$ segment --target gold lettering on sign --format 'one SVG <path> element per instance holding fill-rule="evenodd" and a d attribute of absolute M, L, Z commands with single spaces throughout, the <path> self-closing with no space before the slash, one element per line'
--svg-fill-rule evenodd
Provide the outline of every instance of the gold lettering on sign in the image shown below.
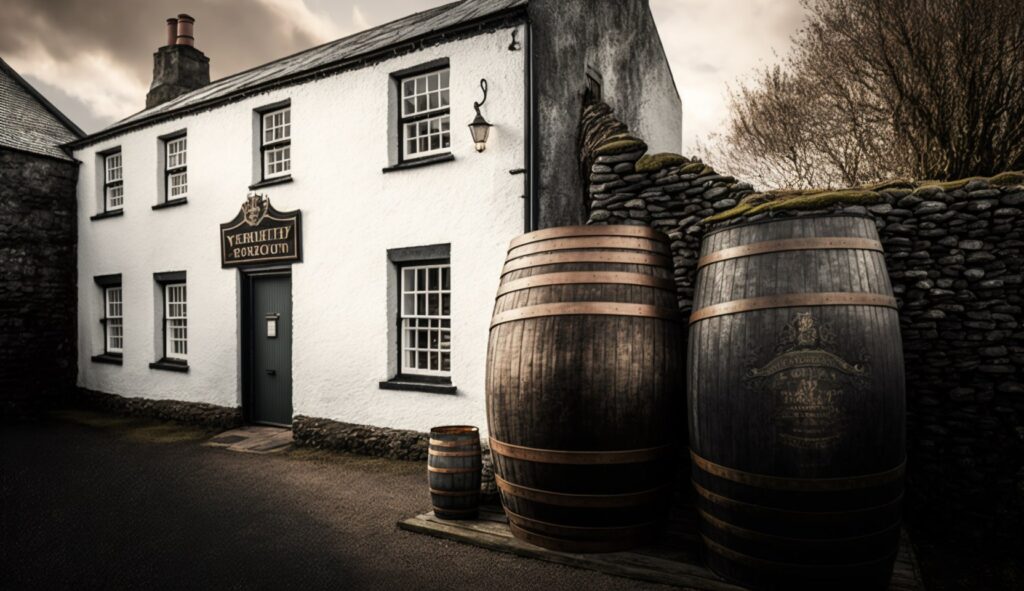
<path fill-rule="evenodd" d="M 797 313 L 782 331 L 774 356 L 762 365 L 748 370 L 746 379 L 758 389 L 773 395 L 774 407 L 771 417 L 778 442 L 784 446 L 809 452 L 825 452 L 834 446 L 847 432 L 846 398 L 850 391 L 860 389 L 865 379 L 866 367 L 864 363 L 850 363 L 832 351 L 825 349 L 835 347 L 835 339 L 828 325 L 819 325 L 811 313 Z M 812 458 L 804 458 L 805 463 L 815 463 Z"/>
<path fill-rule="evenodd" d="M 235 246 L 241 244 L 246 244 L 259 243 L 279 240 L 286 240 L 289 238 L 291 227 L 279 227 L 226 236 L 229 246 Z"/>
<path fill-rule="evenodd" d="M 221 251 L 222 267 L 277 262 L 295 262 L 301 260 L 301 212 L 280 212 L 273 208 L 266 196 L 251 194 L 246 198 L 234 220 L 225 224 L 221 224 Z"/>

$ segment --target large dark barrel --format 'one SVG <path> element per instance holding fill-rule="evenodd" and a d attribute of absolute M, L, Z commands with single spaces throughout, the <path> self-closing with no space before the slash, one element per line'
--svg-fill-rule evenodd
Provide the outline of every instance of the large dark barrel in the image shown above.
<path fill-rule="evenodd" d="M 682 327 L 675 295 L 669 247 L 665 236 L 648 228 L 628 226 L 559 227 L 530 233 L 513 240 L 503 269 L 491 326 L 487 366 L 487 401 L 491 452 L 495 463 L 496 480 L 514 536 L 545 548 L 576 552 L 614 551 L 649 541 L 666 521 L 675 442 L 683 429 Z"/>
<path fill-rule="evenodd" d="M 434 513 L 437 517 L 445 519 L 475 519 L 478 515 L 482 467 L 479 431 L 476 427 L 466 426 L 444 426 L 431 429 L 428 444 L 428 480 Z"/>
<path fill-rule="evenodd" d="M 724 577 L 757 589 L 884 589 L 898 548 L 904 465 L 904 370 L 897 310 L 874 222 L 868 217 L 831 215 L 800 217 L 738 225 L 711 232 L 703 240 L 689 340 L 689 428 L 693 474 L 704 542 L 710 567 Z"/>

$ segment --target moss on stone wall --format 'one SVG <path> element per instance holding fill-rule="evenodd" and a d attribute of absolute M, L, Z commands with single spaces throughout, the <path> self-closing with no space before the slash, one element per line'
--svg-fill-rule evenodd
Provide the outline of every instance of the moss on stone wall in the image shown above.
<path fill-rule="evenodd" d="M 878 192 L 858 189 L 847 189 L 831 191 L 777 191 L 753 194 L 745 198 L 735 207 L 706 218 L 704 223 L 716 223 L 744 215 L 752 215 L 765 211 L 825 209 L 838 204 L 852 205 L 856 204 L 865 205 L 877 203 L 882 198 Z"/>
<path fill-rule="evenodd" d="M 606 156 L 646 150 L 647 146 L 643 141 L 632 137 L 626 137 L 628 138 L 616 139 L 603 144 L 596 149 L 594 153 L 598 156 Z"/>
<path fill-rule="evenodd" d="M 646 154 L 636 162 L 635 171 L 639 173 L 656 172 L 662 169 L 690 163 L 688 159 L 678 154 L 668 153 L 660 153 L 652 155 Z"/>
<path fill-rule="evenodd" d="M 997 186 L 1024 185 L 1024 172 L 1018 171 L 999 173 L 992 177 L 973 177 L 952 181 L 922 181 L 916 182 L 904 179 L 899 179 L 866 185 L 855 188 L 836 190 L 780 190 L 752 194 L 741 200 L 735 207 L 715 214 L 704 219 L 702 223 L 711 224 L 725 221 L 742 216 L 774 211 L 828 209 L 837 205 L 870 205 L 882 201 L 881 191 L 893 189 L 912 189 L 916 192 L 922 189 L 934 187 L 946 192 L 964 188 L 970 183 L 978 181 Z"/>

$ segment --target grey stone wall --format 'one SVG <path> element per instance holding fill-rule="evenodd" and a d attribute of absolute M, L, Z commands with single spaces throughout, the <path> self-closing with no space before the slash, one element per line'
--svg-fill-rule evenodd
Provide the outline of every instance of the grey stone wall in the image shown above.
<path fill-rule="evenodd" d="M 614 139 L 593 151 L 590 182 L 590 224 L 649 225 L 671 236 L 679 305 L 685 316 L 692 310 L 696 266 L 702 235 L 718 225 L 704 220 L 716 215 L 724 225 L 774 217 L 831 212 L 873 216 L 879 231 L 895 293 L 899 301 L 908 391 L 908 514 L 920 522 L 980 537 L 991 535 L 1019 536 L 1024 517 L 1024 307 L 1024 175 L 1017 173 L 946 183 L 890 182 L 843 191 L 795 192 L 774 195 L 754 193 L 750 185 L 718 173 L 700 161 L 671 154 L 644 155 L 645 150 Z"/>
<path fill-rule="evenodd" d="M 243 421 L 241 407 L 225 407 L 211 404 L 170 400 L 157 400 L 141 398 L 132 398 L 80 388 L 72 403 L 131 416 L 138 416 L 166 420 L 170 420 L 211 429 L 229 429 L 242 425 Z"/>
<path fill-rule="evenodd" d="M 76 376 L 76 207 L 75 190 L 78 172 L 78 163 L 0 148 L 0 418 L 14 418 L 40 410 L 73 387 Z"/>
<path fill-rule="evenodd" d="M 408 461 L 427 461 L 429 434 L 415 431 L 394 429 L 347 423 L 299 415 L 294 417 L 292 428 L 296 445 Z M 481 483 L 482 501 L 487 502 L 498 502 L 490 451 L 486 439 L 481 439 L 483 465 Z"/>

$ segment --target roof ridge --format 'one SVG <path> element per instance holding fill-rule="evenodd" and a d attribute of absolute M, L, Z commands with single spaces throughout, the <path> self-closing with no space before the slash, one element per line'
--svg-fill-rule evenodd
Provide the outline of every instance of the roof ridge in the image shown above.
<path fill-rule="evenodd" d="M 295 58 L 304 54 L 325 48 L 333 44 L 337 44 L 356 36 L 370 33 L 386 26 L 392 26 L 415 17 L 421 17 L 427 13 L 444 11 L 471 0 L 457 0 L 442 5 L 410 14 L 394 20 L 390 21 L 337 38 L 319 44 L 228 75 L 214 80 L 203 86 L 173 98 L 156 106 L 161 106 L 181 101 L 210 88 L 212 85 L 219 84 L 271 65 Z M 135 112 L 119 120 L 104 128 L 104 130 L 114 128 L 123 122 L 149 110 L 154 107 L 150 107 Z"/>
<path fill-rule="evenodd" d="M 80 138 L 84 137 L 87 134 L 54 105 L 40 92 L 26 80 L 11 66 L 0 56 L 0 68 L 6 72 L 63 125 L 73 134 Z"/>
<path fill-rule="evenodd" d="M 476 34 L 488 23 L 495 24 L 525 15 L 530 0 L 459 0 L 406 16 L 278 59 L 219 79 L 190 92 L 150 108 L 139 111 L 85 137 L 66 143 L 65 147 L 73 149 L 135 129 L 152 125 L 164 120 L 211 108 L 275 89 L 302 83 L 312 78 L 329 75 L 373 62 L 389 59 L 426 47 L 425 42 L 451 40 L 453 35 Z"/>

